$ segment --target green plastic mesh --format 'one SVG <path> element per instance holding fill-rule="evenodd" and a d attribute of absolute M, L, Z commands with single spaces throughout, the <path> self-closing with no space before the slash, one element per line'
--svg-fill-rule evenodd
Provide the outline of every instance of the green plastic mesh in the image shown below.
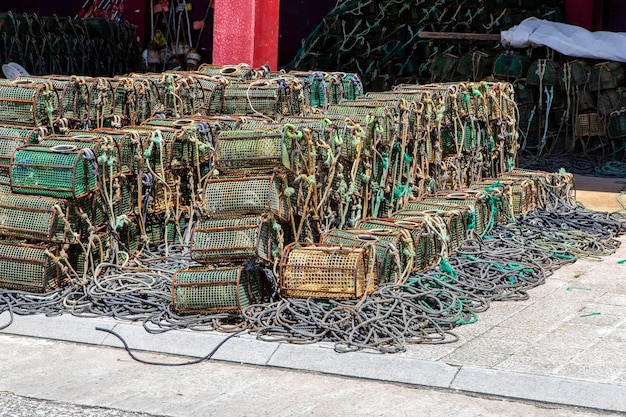
<path fill-rule="evenodd" d="M 354 100 L 364 94 L 364 88 L 361 80 L 359 74 L 353 73 L 333 72 L 332 75 L 339 76 L 341 77 L 343 86 L 343 99 L 348 100 Z"/>
<path fill-rule="evenodd" d="M 622 84 L 626 77 L 626 73 L 623 66 L 618 62 L 605 62 L 594 65 L 590 70 L 589 83 L 589 89 L 592 91 L 604 90 L 614 88 Z"/>
<path fill-rule="evenodd" d="M 342 299 L 349 298 L 361 298 L 364 294 L 373 292 L 378 286 L 378 271 L 375 267 L 370 271 L 370 266 L 374 256 L 368 248 L 327 245 L 306 245 L 294 243 L 285 248 L 280 267 L 280 282 L 281 294 L 286 297 Z"/>
<path fill-rule="evenodd" d="M 138 78 L 124 77 L 116 80 L 114 88 L 115 94 L 114 102 L 115 104 L 113 114 L 122 118 L 124 123 L 132 125 L 136 125 L 149 118 L 158 108 L 160 101 L 160 96 L 158 88 L 155 82 L 147 78 Z"/>
<path fill-rule="evenodd" d="M 495 76 L 506 79 L 522 78 L 526 76 L 530 63 L 530 59 L 526 56 L 510 52 L 505 52 L 498 55 L 494 63 L 493 72 Z"/>
<path fill-rule="evenodd" d="M 608 119 L 607 124 L 607 134 L 609 138 L 614 139 L 619 138 L 626 137 L 626 112 L 617 112 L 616 114 L 612 114 Z"/>
<path fill-rule="evenodd" d="M 368 229 L 346 229 L 342 230 L 336 229 L 324 234 L 321 238 L 320 243 L 327 245 L 368 246 L 373 244 L 378 268 L 379 283 L 381 284 L 395 281 L 400 279 L 410 259 L 409 253 L 413 251 L 412 240 L 405 239 L 401 232 L 389 230 L 372 231 Z"/>
<path fill-rule="evenodd" d="M 484 198 L 462 193 L 453 193 L 452 196 L 428 196 L 420 199 L 415 203 L 428 203 L 440 205 L 457 206 L 462 206 L 469 207 L 474 214 L 473 218 L 474 224 L 469 224 L 467 228 L 470 230 L 474 230 L 478 235 L 482 235 L 485 231 L 490 218 L 490 209 L 488 204 Z M 406 208 L 412 209 L 416 209 L 420 206 L 414 206 L 411 202 Z"/>
<path fill-rule="evenodd" d="M 0 195 L 0 236 L 7 238 L 29 239 L 38 241 L 55 242 L 75 242 L 76 238 L 65 231 L 65 223 L 59 215 L 56 206 L 67 219 L 73 231 L 78 233 L 80 229 L 75 215 L 70 217 L 66 202 L 52 198 L 23 195 L 9 193 Z"/>
<path fill-rule="evenodd" d="M 54 256 L 58 255 L 58 246 L 42 246 L 0 242 L 0 287 L 41 293 L 47 292 L 55 288 L 60 286 L 64 283 L 64 279 L 60 274 L 59 269 L 53 261 L 51 257 L 46 254 L 46 249 Z"/>
<path fill-rule="evenodd" d="M 21 84 L 19 85 L 0 85 L 0 123 L 5 124 L 19 126 L 49 126 L 58 118 L 59 106 L 59 99 L 55 90 L 48 85 Z"/>
<path fill-rule="evenodd" d="M 99 168 L 98 172 L 105 180 L 116 176 L 120 173 L 121 169 L 119 164 L 120 160 L 120 153 L 116 141 L 107 141 L 106 137 L 96 137 L 89 135 L 76 135 L 74 136 L 49 136 L 40 142 L 39 146 L 50 148 L 59 147 L 72 147 L 78 149 L 88 149 L 92 151 L 98 161 Z M 101 163 L 99 158 L 105 158 L 107 162 Z"/>
<path fill-rule="evenodd" d="M 85 158 L 84 150 L 77 148 L 67 152 L 63 151 L 56 151 L 52 148 L 32 145 L 17 150 L 11 166 L 11 190 L 16 193 L 49 196 L 59 198 L 76 199 L 87 195 L 97 188 L 97 173 L 92 168 L 91 164 Z"/>
<path fill-rule="evenodd" d="M 112 129 L 97 129 L 92 131 L 73 130 L 66 132 L 67 136 L 74 137 L 111 138 L 115 143 L 119 151 L 119 168 L 121 173 L 128 174 L 134 174 L 138 172 L 138 166 L 139 162 L 136 157 L 144 155 L 141 146 L 142 140 L 140 136 L 134 132 Z"/>
<path fill-rule="evenodd" d="M 529 65 L 526 80 L 527 85 L 548 85 L 550 86 L 557 85 L 558 81 L 558 75 L 559 69 L 553 60 L 540 59 L 534 61 Z"/>
<path fill-rule="evenodd" d="M 598 93 L 597 106 L 598 113 L 602 116 L 609 116 L 612 112 L 617 111 L 625 107 L 626 107 L 626 88 L 620 88 L 609 89 L 603 90 Z"/>
<path fill-rule="evenodd" d="M 176 271 L 172 279 L 172 295 L 174 311 L 178 313 L 194 313 L 199 314 L 222 313 L 239 313 L 248 306 L 260 302 L 262 297 L 260 278 L 257 272 L 246 270 L 242 267 L 204 268 L 200 267 Z"/>
<path fill-rule="evenodd" d="M 275 252 L 279 248 L 271 220 L 262 216 L 241 216 L 241 217 L 222 219 L 203 219 L 198 222 L 194 230 L 194 235 L 191 250 L 191 257 L 199 263 L 214 263 L 236 261 L 242 261 L 255 258 L 266 260 L 271 262 L 277 254 Z"/>
<path fill-rule="evenodd" d="M 274 176 L 260 176 L 247 178 L 227 177 L 207 180 L 203 195 L 203 207 L 207 215 L 226 215 L 230 213 L 247 213 L 251 214 L 271 211 L 278 219 L 287 220 L 291 217 L 287 198 L 282 195 L 283 183 L 280 179 Z"/>

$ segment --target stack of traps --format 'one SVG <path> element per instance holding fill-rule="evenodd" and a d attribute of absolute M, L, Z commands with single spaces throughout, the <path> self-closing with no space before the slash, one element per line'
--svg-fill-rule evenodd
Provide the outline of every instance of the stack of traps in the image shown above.
<path fill-rule="evenodd" d="M 3 287 L 45 292 L 95 268 L 93 262 L 114 261 L 119 253 L 137 254 L 146 245 L 182 244 L 199 265 L 175 272 L 172 282 L 172 302 L 176 313 L 237 313 L 247 306 L 268 299 L 268 288 L 278 286 L 283 297 L 361 298 L 387 283 L 405 282 L 411 273 L 425 270 L 458 249 L 467 237 L 486 235 L 494 224 L 541 206 L 551 207 L 563 199 L 573 200 L 572 176 L 516 170 L 516 114 L 510 85 L 503 83 L 474 83 L 398 86 L 395 91 L 364 94 L 357 74 L 309 72 L 269 73 L 245 66 L 217 67 L 206 65 L 196 72 L 169 72 L 161 74 L 132 74 L 111 79 L 76 77 L 32 77 L 0 85 L 4 101 L 15 102 L 15 110 L 1 108 L 0 141 L 0 265 L 12 267 L 0 283 Z"/>

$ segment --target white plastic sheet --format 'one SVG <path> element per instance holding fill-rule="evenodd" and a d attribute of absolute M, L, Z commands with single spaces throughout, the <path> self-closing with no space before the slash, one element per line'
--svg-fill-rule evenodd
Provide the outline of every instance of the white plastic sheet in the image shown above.
<path fill-rule="evenodd" d="M 546 46 L 565 55 L 573 57 L 626 62 L 626 33 L 601 31 L 591 32 L 581 27 L 532 18 L 528 18 L 519 24 L 506 31 L 501 32 L 501 43 L 505 46 L 515 48 Z"/>

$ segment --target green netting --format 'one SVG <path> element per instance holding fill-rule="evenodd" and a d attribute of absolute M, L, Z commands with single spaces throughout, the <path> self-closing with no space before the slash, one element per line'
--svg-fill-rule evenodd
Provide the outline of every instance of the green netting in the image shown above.
<path fill-rule="evenodd" d="M 54 147 L 50 148 L 41 146 L 31 145 L 17 149 L 11 168 L 11 190 L 16 193 L 49 196 L 59 198 L 74 199 L 86 196 L 97 188 L 97 163 L 95 158 L 91 159 L 83 149 L 77 148 L 67 149 L 63 147 Z"/>
<path fill-rule="evenodd" d="M 91 150 L 95 156 L 99 167 L 98 171 L 102 178 L 107 179 L 117 176 L 121 172 L 119 147 L 115 141 L 106 137 L 94 136 L 87 134 L 85 135 L 61 136 L 49 136 L 45 138 L 40 142 L 39 146 L 50 148 L 64 148 L 87 149 Z"/>
<path fill-rule="evenodd" d="M 242 267 L 225 267 L 221 268 L 192 268 L 175 272 L 172 279 L 172 295 L 174 311 L 178 313 L 194 313 L 198 314 L 219 313 L 240 313 L 242 309 L 261 301 L 261 289 L 260 276 L 255 272 L 246 270 Z"/>
<path fill-rule="evenodd" d="M 52 257 L 46 254 L 46 251 L 57 257 L 58 251 L 58 246 L 41 246 L 4 242 L 0 242 L 0 287 L 5 288 L 44 293 L 62 285 L 64 280 L 57 265 L 53 262 Z"/>
<path fill-rule="evenodd" d="M 606 130 L 608 138 L 614 139 L 626 137 L 626 112 L 621 111 L 614 114 L 610 115 L 607 122 L 607 126 Z"/>
<path fill-rule="evenodd" d="M 445 243 L 447 244 L 449 251 L 454 251 L 460 247 L 467 238 L 466 222 L 464 216 L 467 211 L 440 206 L 438 209 L 408 209 L 400 210 L 392 214 L 393 218 L 408 220 L 428 216 L 433 216 L 441 218 L 445 223 L 448 235 L 448 239 Z"/>
<path fill-rule="evenodd" d="M 202 74 L 211 76 L 215 75 L 230 78 L 245 80 L 252 80 L 258 78 L 258 74 L 255 69 L 246 64 L 232 65 L 215 65 L 204 63 L 198 68 L 198 72 Z"/>
<path fill-rule="evenodd" d="M 73 232 L 78 233 L 80 230 L 77 219 L 74 215 L 70 215 L 66 202 L 52 198 L 23 195 L 9 193 L 0 195 L 0 236 L 6 238 L 13 238 L 52 242 L 75 242 L 77 238 L 66 230 L 64 220 L 60 217 L 59 210 L 67 220 Z"/>
<path fill-rule="evenodd" d="M 238 261 L 243 261 L 254 258 L 261 259 L 271 262 L 278 255 L 280 250 L 271 219 L 264 216 L 241 216 L 236 218 L 220 219 L 204 219 L 199 221 L 194 230 L 194 235 L 191 250 L 191 257 L 199 263 L 214 263 Z"/>

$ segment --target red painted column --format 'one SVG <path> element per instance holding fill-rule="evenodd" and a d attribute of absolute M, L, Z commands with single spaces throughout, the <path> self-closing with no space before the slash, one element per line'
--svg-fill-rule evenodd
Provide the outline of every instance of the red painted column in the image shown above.
<path fill-rule="evenodd" d="M 258 67 L 268 64 L 272 70 L 277 70 L 278 51 L 279 7 L 281 0 L 214 0 L 213 54 L 212 64 L 220 65 L 246 63 L 254 67 Z"/>
<path fill-rule="evenodd" d="M 582 27 L 589 30 L 594 30 L 594 0 L 566 0 L 565 9 L 565 23 Z"/>

